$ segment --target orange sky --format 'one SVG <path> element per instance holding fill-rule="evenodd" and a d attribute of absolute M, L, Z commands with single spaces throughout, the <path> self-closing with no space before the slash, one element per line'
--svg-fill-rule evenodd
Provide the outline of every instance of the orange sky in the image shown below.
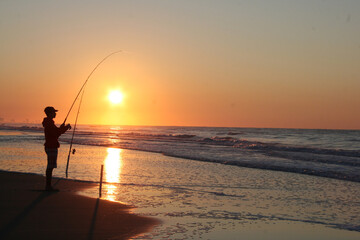
<path fill-rule="evenodd" d="M 91 124 L 210 126 L 304 128 L 360 129 L 360 73 L 357 66 L 360 61 L 360 1 L 310 1 L 306 2 L 270 1 L 96 1 L 61 1 L 57 2 L 33 1 L 0 1 L 0 30 L 1 34 L 0 55 L 0 121 L 5 122 L 42 122 L 44 107 L 51 105 L 60 110 L 55 122 L 61 123 L 82 84 L 95 65 L 108 54 L 119 49 L 125 52 L 111 57 L 93 74 L 86 89 L 79 122 Z M 109 103 L 107 96 L 111 89 L 119 89 L 126 95 L 123 103 L 115 106 Z M 76 106 L 68 120 L 73 124 Z"/>

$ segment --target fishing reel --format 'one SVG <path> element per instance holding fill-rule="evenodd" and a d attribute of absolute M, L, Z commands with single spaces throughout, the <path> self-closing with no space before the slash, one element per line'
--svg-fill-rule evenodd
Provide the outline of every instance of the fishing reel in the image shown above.
<path fill-rule="evenodd" d="M 72 154 L 74 155 L 76 151 L 76 149 L 72 149 Z"/>

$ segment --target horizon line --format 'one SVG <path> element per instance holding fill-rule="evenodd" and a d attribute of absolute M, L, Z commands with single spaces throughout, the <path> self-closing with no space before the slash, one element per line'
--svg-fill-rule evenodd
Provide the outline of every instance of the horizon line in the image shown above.
<path fill-rule="evenodd" d="M 360 128 L 356 129 L 348 128 L 314 128 L 292 127 L 264 127 L 238 126 L 212 126 L 190 125 L 130 125 L 122 124 L 124 125 L 118 124 L 95 124 L 83 123 L 79 124 L 79 123 L 77 125 L 99 126 L 120 126 L 129 127 L 133 126 L 142 127 L 178 127 L 199 128 L 239 128 L 246 129 L 244 128 L 251 129 L 281 129 L 302 130 L 333 130 L 354 131 L 360 131 Z M 0 122 L 0 126 L 6 124 L 37 124 L 41 125 L 41 122 L 35 123 L 34 121 L 33 123 L 27 122 Z"/>

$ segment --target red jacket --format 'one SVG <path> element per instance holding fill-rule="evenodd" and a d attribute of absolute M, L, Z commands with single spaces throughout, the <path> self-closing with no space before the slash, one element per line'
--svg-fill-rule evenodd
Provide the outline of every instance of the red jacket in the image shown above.
<path fill-rule="evenodd" d="M 42 124 L 44 128 L 45 138 L 45 142 L 44 146 L 47 148 L 59 148 L 60 145 L 58 141 L 59 136 L 67 131 L 67 130 L 66 126 L 63 125 L 62 124 L 60 128 L 57 127 L 54 122 L 53 119 L 49 118 L 44 118 Z"/>

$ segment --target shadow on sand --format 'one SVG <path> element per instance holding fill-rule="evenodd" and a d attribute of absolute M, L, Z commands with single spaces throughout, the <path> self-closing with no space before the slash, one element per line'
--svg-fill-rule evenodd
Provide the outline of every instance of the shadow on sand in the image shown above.
<path fill-rule="evenodd" d="M 87 240 L 91 240 L 93 239 L 93 235 L 95 228 L 96 219 L 99 205 L 99 200 L 101 199 L 97 198 L 93 214 L 90 227 Z"/>
<path fill-rule="evenodd" d="M 39 196 L 32 202 L 28 205 L 15 217 L 8 223 L 0 229 L 0 239 L 4 239 L 9 236 L 10 233 L 16 230 L 16 229 L 22 222 L 31 212 L 36 206 L 40 204 L 43 200 L 52 195 L 58 193 L 57 191 L 53 191 L 37 190 L 30 190 L 32 191 L 41 192 Z M 88 234 L 87 239 L 92 240 L 93 238 L 95 227 L 98 209 L 100 201 L 99 197 L 96 201 L 94 209 Z M 54 185 L 55 187 L 61 180 L 62 179 L 58 179 Z"/>
<path fill-rule="evenodd" d="M 41 193 L 34 201 L 27 206 L 12 220 L 2 228 L 0 230 L 0 239 L 2 239 L 5 237 L 18 226 L 21 222 L 35 207 L 46 198 L 51 195 L 57 193 L 56 191 L 51 192 L 43 190 L 32 190 L 35 191 L 40 191 Z M 54 186 L 58 184 L 60 180 L 61 179 L 57 180 Z"/>

